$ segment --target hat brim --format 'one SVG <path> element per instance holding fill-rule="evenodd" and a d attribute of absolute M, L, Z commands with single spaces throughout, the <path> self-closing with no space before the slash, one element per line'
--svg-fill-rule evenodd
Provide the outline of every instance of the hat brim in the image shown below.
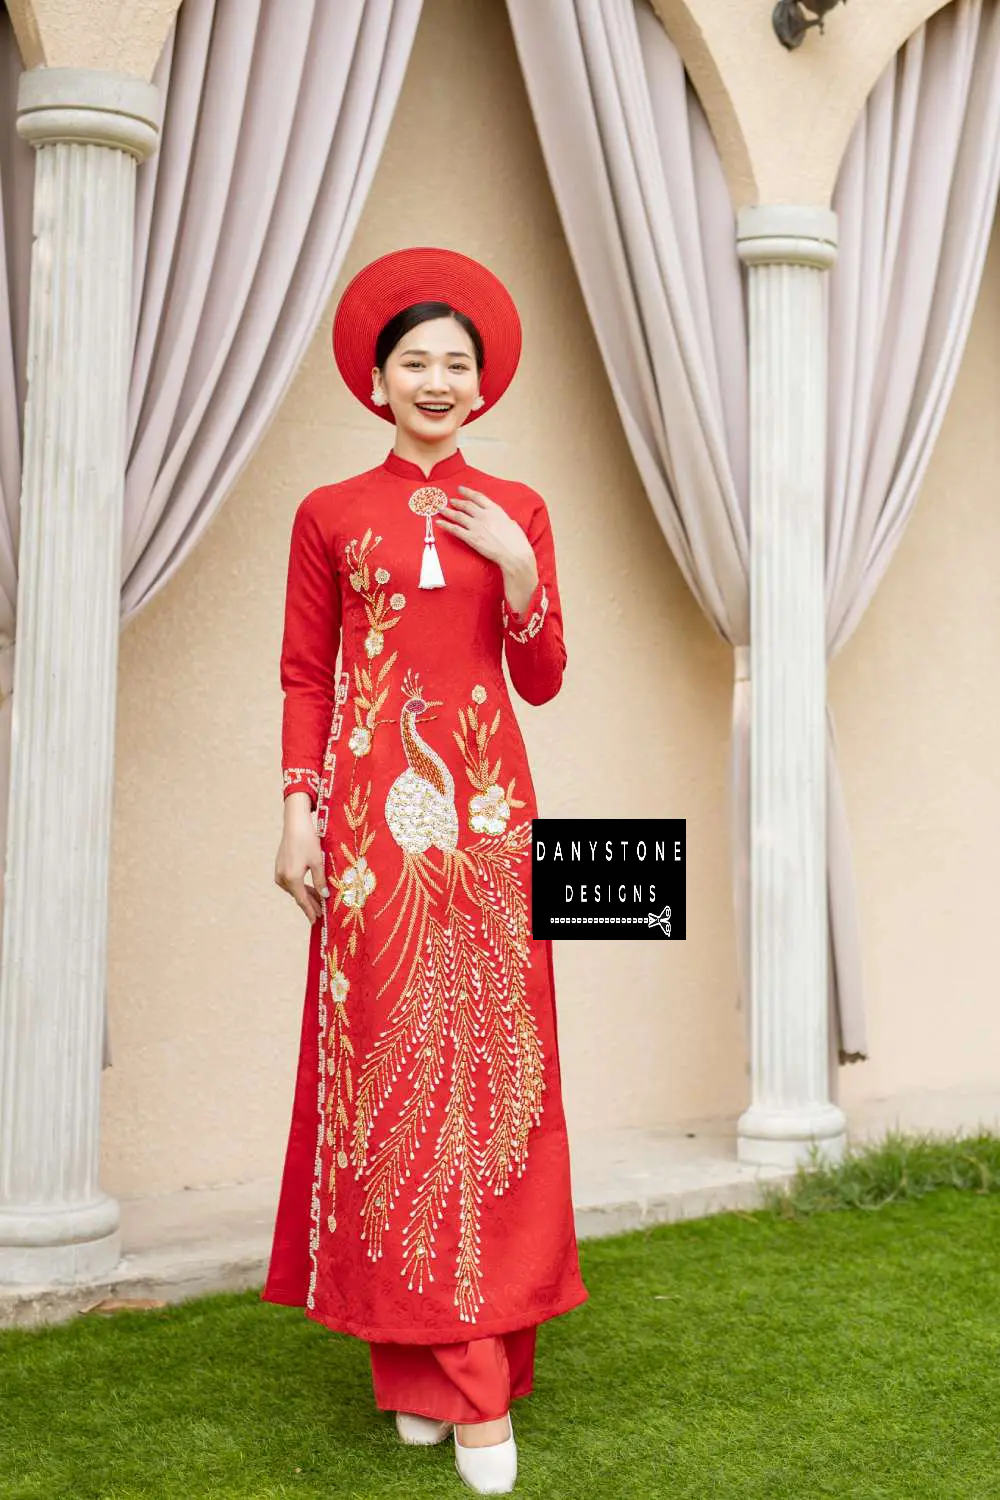
<path fill-rule="evenodd" d="M 501 281 L 486 266 L 458 252 L 440 248 L 416 247 L 389 253 L 365 266 L 349 283 L 338 304 L 332 332 L 335 360 L 348 388 L 368 410 L 390 422 L 395 422 L 390 406 L 376 406 L 371 399 L 376 341 L 386 323 L 404 309 L 422 301 L 442 301 L 468 316 L 479 330 L 485 355 L 479 384 L 484 406 L 468 414 L 465 425 L 486 413 L 501 397 L 512 380 L 520 358 L 522 335 L 516 305 Z"/>

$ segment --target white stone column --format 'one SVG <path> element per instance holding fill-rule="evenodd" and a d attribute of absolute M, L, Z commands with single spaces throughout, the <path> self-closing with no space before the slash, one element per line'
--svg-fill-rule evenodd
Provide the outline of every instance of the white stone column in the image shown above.
<path fill-rule="evenodd" d="M 106 973 L 108 868 L 111 825 L 134 208 L 136 165 L 157 147 L 159 91 L 145 80 L 83 69 L 39 68 L 21 75 L 17 131 L 36 148 L 26 412 L 0 1002 L 0 1283 L 52 1283 L 102 1274 L 120 1260 L 118 1205 L 99 1186 L 100 1089 Z"/>
<path fill-rule="evenodd" d="M 738 253 L 749 269 L 751 594 L 751 1031 L 752 1103 L 738 1123 L 738 1158 L 749 1163 L 789 1165 L 806 1159 L 811 1140 L 828 1160 L 842 1156 L 846 1118 L 829 1097 L 828 1057 L 824 539 L 827 371 L 827 269 L 835 262 L 837 215 L 827 209 L 787 204 L 744 208 L 738 219 Z"/>

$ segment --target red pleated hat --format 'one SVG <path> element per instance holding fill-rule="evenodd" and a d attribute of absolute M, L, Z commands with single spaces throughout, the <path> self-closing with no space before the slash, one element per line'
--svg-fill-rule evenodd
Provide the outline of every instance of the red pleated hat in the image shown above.
<path fill-rule="evenodd" d="M 485 405 L 469 414 L 464 425 L 483 415 L 503 395 L 514 375 L 521 355 L 521 323 L 515 304 L 503 284 L 486 266 L 458 252 L 442 248 L 416 247 L 392 252 L 368 264 L 350 281 L 339 302 L 333 324 L 333 350 L 338 367 L 349 389 L 368 410 L 394 423 L 390 406 L 376 406 L 371 402 L 372 376 L 377 338 L 387 322 L 405 308 L 423 301 L 443 301 L 472 319 L 481 336 L 485 353 L 479 388 Z"/>

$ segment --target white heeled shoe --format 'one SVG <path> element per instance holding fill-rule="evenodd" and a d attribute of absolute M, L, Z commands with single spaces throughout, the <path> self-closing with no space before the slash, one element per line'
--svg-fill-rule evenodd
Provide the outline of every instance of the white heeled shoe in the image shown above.
<path fill-rule="evenodd" d="M 404 1412 L 397 1412 L 395 1416 L 397 1431 L 402 1443 L 418 1445 L 431 1445 L 439 1443 L 450 1435 L 454 1424 Z"/>
<path fill-rule="evenodd" d="M 478 1494 L 496 1494 L 509 1493 L 514 1489 L 517 1473 L 517 1451 L 510 1414 L 508 1412 L 509 1436 L 503 1442 L 485 1447 L 469 1447 L 461 1444 L 458 1437 L 457 1426 L 454 1435 L 456 1469 L 467 1486 Z"/>

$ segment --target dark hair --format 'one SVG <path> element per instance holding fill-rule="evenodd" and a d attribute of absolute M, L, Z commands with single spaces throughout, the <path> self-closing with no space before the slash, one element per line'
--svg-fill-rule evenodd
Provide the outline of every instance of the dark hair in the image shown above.
<path fill-rule="evenodd" d="M 470 318 L 447 303 L 439 301 L 426 301 L 409 306 L 397 314 L 384 325 L 376 341 L 375 364 L 379 370 L 383 371 L 390 354 L 403 337 L 415 327 L 429 320 L 447 317 L 453 317 L 469 336 L 472 342 L 478 371 L 481 375 L 484 361 L 484 350 L 481 336 L 477 328 Z"/>

